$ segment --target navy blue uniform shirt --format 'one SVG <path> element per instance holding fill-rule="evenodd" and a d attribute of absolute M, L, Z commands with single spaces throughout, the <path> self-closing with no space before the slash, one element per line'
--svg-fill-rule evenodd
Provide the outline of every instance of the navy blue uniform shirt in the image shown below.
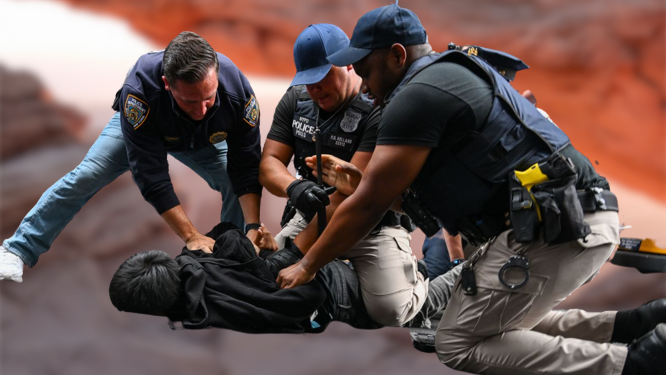
<path fill-rule="evenodd" d="M 168 171 L 167 153 L 204 148 L 226 140 L 228 145 L 228 173 L 236 196 L 251 193 L 261 194 L 262 188 L 258 181 L 258 168 L 261 154 L 259 124 L 259 106 L 248 80 L 229 58 L 217 52 L 219 62 L 218 87 L 215 102 L 201 121 L 193 121 L 178 106 L 171 93 L 165 89 L 162 79 L 163 73 L 162 64 L 163 50 L 142 55 L 132 68 L 116 98 L 113 109 L 120 112 L 121 124 L 132 174 L 144 198 L 155 207 L 160 214 L 180 204 L 174 192 Z"/>

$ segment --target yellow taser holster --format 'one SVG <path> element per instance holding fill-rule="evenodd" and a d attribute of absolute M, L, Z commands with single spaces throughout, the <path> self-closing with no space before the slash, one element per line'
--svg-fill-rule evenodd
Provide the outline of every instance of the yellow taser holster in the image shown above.
<path fill-rule="evenodd" d="M 529 193 L 533 203 L 535 205 L 537 214 L 539 221 L 543 221 L 542 220 L 540 209 L 531 191 L 534 186 L 549 180 L 548 176 L 542 172 L 538 162 L 536 163 L 524 171 L 514 171 L 516 177 L 521 184 Z"/>

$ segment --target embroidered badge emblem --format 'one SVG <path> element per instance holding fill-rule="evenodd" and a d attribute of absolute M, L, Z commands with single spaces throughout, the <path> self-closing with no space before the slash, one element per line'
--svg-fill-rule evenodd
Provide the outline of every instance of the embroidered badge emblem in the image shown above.
<path fill-rule="evenodd" d="M 215 144 L 223 141 L 226 139 L 228 134 L 225 132 L 216 132 L 209 137 L 209 140 L 211 144 Z"/>
<path fill-rule="evenodd" d="M 253 94 L 248 102 L 245 106 L 244 111 L 244 119 L 250 126 L 254 127 L 258 124 L 259 120 L 259 106 L 258 102 Z"/>
<path fill-rule="evenodd" d="M 351 110 L 347 110 L 345 113 L 343 118 L 340 124 L 341 129 L 346 132 L 355 132 L 362 117 L 361 113 Z"/>
<path fill-rule="evenodd" d="M 139 128 L 145 121 L 148 115 L 150 110 L 149 106 L 145 102 L 133 95 L 127 95 L 126 102 L 124 108 L 124 114 L 126 119 L 131 126 L 135 129 Z"/>

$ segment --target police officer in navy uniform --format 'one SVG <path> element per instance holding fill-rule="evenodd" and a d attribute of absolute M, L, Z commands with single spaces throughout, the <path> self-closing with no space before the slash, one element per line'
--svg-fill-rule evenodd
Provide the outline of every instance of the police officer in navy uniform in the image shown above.
<path fill-rule="evenodd" d="M 224 193 L 229 198 L 223 203 L 222 220 L 232 222 L 240 228 L 244 228 L 244 222 L 248 223 L 247 230 L 254 239 L 258 228 L 261 187 L 258 181 L 258 163 L 260 156 L 259 104 L 247 79 L 227 57 L 212 50 L 208 43 L 196 34 L 184 32 L 172 41 L 164 52 L 152 53 L 141 57 L 131 71 L 118 95 L 114 108 L 121 113 L 120 120 L 132 174 L 145 199 L 150 202 L 175 232 L 192 248 L 213 248 L 207 237 L 197 232 L 185 215 L 171 186 L 166 155 L 172 154 L 205 178 L 212 188 Z M 214 152 L 209 156 L 214 162 L 207 166 L 204 162 L 197 163 L 193 152 Z"/>
<path fill-rule="evenodd" d="M 131 69 L 112 106 L 116 112 L 80 165 L 49 188 L 22 222 L 13 237 L 4 241 L 0 251 L 0 278 L 21 281 L 23 265 L 34 266 L 40 255 L 48 250 L 58 234 L 91 197 L 100 189 L 128 170 L 132 170 L 132 175 L 142 194 L 190 249 L 212 250 L 214 241 L 198 232 L 181 207 L 170 180 L 167 155 L 171 155 L 188 166 L 208 182 L 210 187 L 222 193 L 221 220 L 233 223 L 242 228 L 248 222 L 248 237 L 254 238 L 258 235 L 261 186 L 257 180 L 260 155 L 259 104 L 247 79 L 227 57 L 214 51 L 204 39 L 192 32 L 183 32 L 170 42 L 166 50 L 142 55 Z"/>
<path fill-rule="evenodd" d="M 290 88 L 279 103 L 265 144 L 260 167 L 260 181 L 272 194 L 288 198 L 297 211 L 275 238 L 281 247 L 287 238 L 293 238 L 300 233 L 295 243 L 304 254 L 318 236 L 316 211 L 325 205 L 329 216 L 346 196 L 335 192 L 328 198 L 323 188 L 315 183 L 316 179 L 312 170 L 305 165 L 305 158 L 315 155 L 315 144 L 313 137 L 316 128 L 320 129 L 323 153 L 333 154 L 363 170 L 375 146 L 380 109 L 373 109 L 371 100 L 360 92 L 361 81 L 351 66 L 333 67 L 326 61 L 326 56 L 348 47 L 349 39 L 336 25 L 316 24 L 308 27 L 298 37 L 294 46 L 294 58 L 297 72 Z M 412 319 L 422 307 L 427 291 L 427 280 L 418 268 L 410 247 L 409 219 L 389 212 L 358 245 L 341 255 L 352 263 L 359 278 L 364 302 L 372 319 L 382 325 L 399 326 Z M 293 156 L 298 176 L 293 176 L 286 167 Z"/>
<path fill-rule="evenodd" d="M 281 272 L 277 281 L 285 288 L 307 283 L 324 264 L 345 252 L 365 236 L 410 185 L 421 201 L 452 235 L 460 233 L 470 242 L 478 244 L 478 249 L 463 266 L 457 287 L 437 329 L 436 346 L 440 361 L 457 370 L 487 374 L 659 374 L 666 365 L 666 326 L 663 308 L 649 326 L 643 325 L 639 317 L 612 312 L 571 317 L 551 312 L 552 308 L 596 274 L 619 242 L 618 204 L 605 179 L 597 174 L 588 159 L 572 147 L 567 136 L 545 118 L 496 71 L 477 56 L 474 49 L 433 54 L 426 33 L 415 14 L 394 4 L 370 11 L 358 20 L 349 47 L 328 57 L 331 63 L 342 66 L 352 64 L 377 102 L 384 107 L 375 150 L 356 192 L 341 204 L 323 234 L 299 263 Z M 620 326 L 631 327 L 633 337 L 625 337 L 623 343 L 638 339 L 628 347 L 609 344 Z"/>

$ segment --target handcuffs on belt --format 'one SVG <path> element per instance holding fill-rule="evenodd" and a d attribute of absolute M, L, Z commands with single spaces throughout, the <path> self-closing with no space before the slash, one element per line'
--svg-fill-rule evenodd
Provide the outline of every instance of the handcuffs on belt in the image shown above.
<path fill-rule="evenodd" d="M 507 262 L 499 269 L 498 275 L 500 282 L 507 287 L 512 290 L 518 289 L 522 287 L 528 282 L 530 274 L 529 269 L 529 260 L 524 256 L 525 250 L 521 250 L 518 254 L 511 256 Z M 512 284 L 506 281 L 505 276 L 506 272 L 513 268 L 521 269 L 524 275 L 524 279 L 520 283 L 516 284 Z"/>
<path fill-rule="evenodd" d="M 501 283 L 513 291 L 523 287 L 529 280 L 530 273 L 529 270 L 529 259 L 524 255 L 527 249 L 523 249 L 515 255 L 511 256 L 507 262 L 501 267 L 498 273 L 498 277 Z M 474 273 L 474 265 L 483 255 L 490 245 L 495 241 L 494 237 L 479 248 L 479 250 L 472 255 L 469 260 L 462 265 L 460 284 L 465 295 L 473 296 L 477 294 L 477 290 L 476 279 Z M 517 268 L 523 271 L 524 278 L 520 283 L 514 284 L 509 283 L 505 278 L 506 272 L 513 268 Z"/>

